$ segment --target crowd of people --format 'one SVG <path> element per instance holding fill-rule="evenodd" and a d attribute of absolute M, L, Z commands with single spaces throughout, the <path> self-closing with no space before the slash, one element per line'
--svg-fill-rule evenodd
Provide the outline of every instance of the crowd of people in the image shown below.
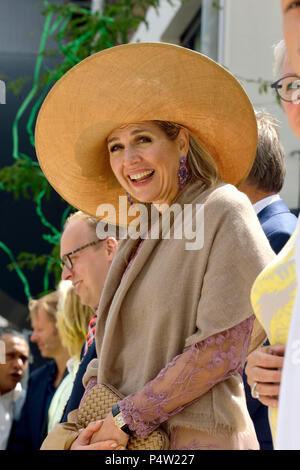
<path fill-rule="evenodd" d="M 54 86 L 41 107 L 36 128 L 36 151 L 43 172 L 56 191 L 77 210 L 66 221 L 60 241 L 62 280 L 55 291 L 39 299 L 31 299 L 28 305 L 33 332 L 30 339 L 37 344 L 42 357 L 49 360 L 26 378 L 29 355 L 28 340 L 12 328 L 0 330 L 0 339 L 6 345 L 6 362 L 0 365 L 0 448 L 12 450 L 123 450 L 130 446 L 134 435 L 145 441 L 159 430 L 166 436 L 165 450 L 258 450 L 288 448 L 300 449 L 299 439 L 295 431 L 299 407 L 296 392 L 290 396 L 291 383 L 300 385 L 300 377 L 293 354 L 300 332 L 298 308 L 299 234 L 296 216 L 291 213 L 279 195 L 285 179 L 285 157 L 276 120 L 264 110 L 255 110 L 240 83 L 224 68 L 202 54 L 174 45 L 159 43 L 138 43 L 114 47 L 93 55 L 79 63 Z M 293 131 L 300 139 L 300 3 L 282 0 L 285 38 L 274 49 L 274 85 Z M 119 392 L 111 409 L 99 420 L 97 407 L 89 405 L 92 395 L 102 383 Z M 90 411 L 87 427 L 82 426 L 80 419 L 82 409 Z"/>

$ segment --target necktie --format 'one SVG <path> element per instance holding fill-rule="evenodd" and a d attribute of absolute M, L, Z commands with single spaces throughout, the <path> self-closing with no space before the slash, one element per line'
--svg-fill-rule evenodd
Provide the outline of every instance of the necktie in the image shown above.
<path fill-rule="evenodd" d="M 97 317 L 97 313 L 99 312 L 95 312 L 95 313 L 90 321 L 88 329 L 88 332 L 85 344 L 84 355 L 85 355 L 87 351 L 89 346 L 90 346 L 94 339 L 95 333 L 96 323 Z"/>

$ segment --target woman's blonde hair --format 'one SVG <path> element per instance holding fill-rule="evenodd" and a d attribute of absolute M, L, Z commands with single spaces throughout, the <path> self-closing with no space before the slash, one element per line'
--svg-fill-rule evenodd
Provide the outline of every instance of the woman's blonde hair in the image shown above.
<path fill-rule="evenodd" d="M 58 291 L 55 291 L 42 297 L 38 299 L 30 299 L 28 304 L 30 320 L 34 320 L 36 318 L 36 314 L 39 309 L 45 310 L 50 321 L 52 321 L 55 326 L 56 320 L 56 314 L 59 297 Z"/>
<path fill-rule="evenodd" d="M 57 323 L 57 327 L 62 343 L 67 349 L 70 356 L 79 359 L 82 347 L 86 339 L 89 323 L 94 313 L 94 310 L 87 306 L 82 304 L 78 295 L 75 294 L 71 281 L 61 281 L 58 287 L 59 299 L 56 317 Z"/>
<path fill-rule="evenodd" d="M 192 179 L 199 179 L 204 182 L 207 187 L 214 186 L 220 179 L 218 169 L 214 159 L 200 144 L 196 138 L 189 131 L 189 149 L 187 155 L 187 166 L 190 171 Z M 154 120 L 153 122 L 163 131 L 170 140 L 175 140 L 177 137 L 181 128 L 183 127 L 176 123 L 165 121 Z"/>

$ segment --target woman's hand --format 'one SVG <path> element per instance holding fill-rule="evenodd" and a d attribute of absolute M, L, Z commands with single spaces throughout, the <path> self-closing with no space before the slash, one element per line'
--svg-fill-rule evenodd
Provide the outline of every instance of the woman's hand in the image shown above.
<path fill-rule="evenodd" d="M 280 385 L 281 379 L 285 348 L 285 345 L 277 345 L 273 346 L 264 346 L 254 351 L 248 356 L 245 370 L 247 377 L 247 381 L 251 389 L 255 383 L 257 383 L 255 390 L 259 395 L 257 399 L 263 404 L 270 407 L 278 407 Z"/>
<path fill-rule="evenodd" d="M 109 413 L 103 422 L 103 426 L 98 431 L 94 433 L 91 439 L 91 443 L 95 443 L 100 441 L 104 441 L 111 440 L 116 441 L 121 446 L 126 447 L 129 437 L 130 436 L 118 428 L 113 419 L 112 413 Z"/>
<path fill-rule="evenodd" d="M 86 428 L 82 430 L 77 438 L 73 443 L 70 450 L 124 450 L 124 446 L 121 446 L 117 441 L 112 439 L 103 441 L 97 440 L 92 443 L 92 439 L 95 433 L 99 432 L 103 425 L 103 421 L 99 421 L 95 422 L 91 422 Z"/>

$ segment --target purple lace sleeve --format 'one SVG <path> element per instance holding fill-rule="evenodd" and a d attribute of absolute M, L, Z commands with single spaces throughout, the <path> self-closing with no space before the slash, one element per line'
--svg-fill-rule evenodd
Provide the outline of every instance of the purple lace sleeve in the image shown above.
<path fill-rule="evenodd" d="M 194 345 L 180 355 L 176 357 L 150 382 L 137 392 L 128 396 L 118 403 L 124 418 L 130 429 L 135 432 L 141 437 L 145 437 L 152 432 L 163 422 L 197 399 L 218 383 L 226 379 L 236 371 L 241 371 L 247 354 L 254 318 L 253 316 L 228 330 L 210 337 L 201 342 Z"/>

